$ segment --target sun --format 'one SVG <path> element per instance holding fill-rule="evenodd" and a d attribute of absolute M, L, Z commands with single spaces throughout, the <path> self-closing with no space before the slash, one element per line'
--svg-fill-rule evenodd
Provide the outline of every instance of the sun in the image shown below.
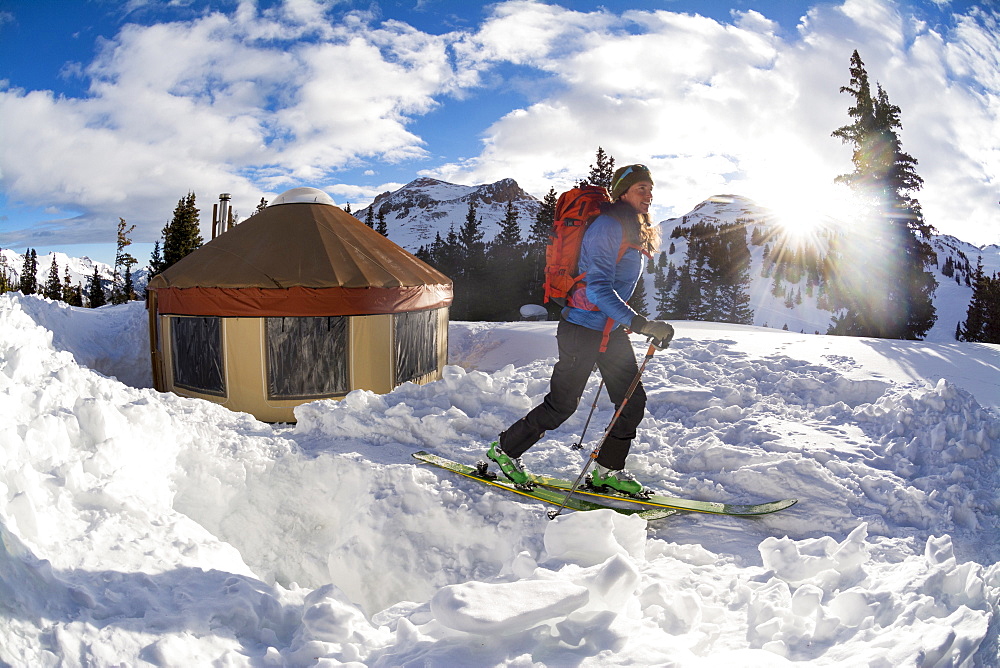
<path fill-rule="evenodd" d="M 808 243 L 814 244 L 833 231 L 855 224 L 863 215 L 864 207 L 852 191 L 845 186 L 831 184 L 827 187 L 812 186 L 777 188 L 757 202 L 770 213 L 770 221 L 787 240 L 802 245 Z"/>

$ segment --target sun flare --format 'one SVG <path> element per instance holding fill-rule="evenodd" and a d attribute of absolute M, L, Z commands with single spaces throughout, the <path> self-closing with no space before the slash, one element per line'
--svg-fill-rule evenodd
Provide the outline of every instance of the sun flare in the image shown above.
<path fill-rule="evenodd" d="M 789 189 L 776 192 L 765 201 L 759 202 L 770 211 L 773 223 L 787 239 L 803 243 L 816 241 L 830 231 L 857 222 L 862 215 L 864 206 L 848 187 L 831 185 L 828 189 Z"/>

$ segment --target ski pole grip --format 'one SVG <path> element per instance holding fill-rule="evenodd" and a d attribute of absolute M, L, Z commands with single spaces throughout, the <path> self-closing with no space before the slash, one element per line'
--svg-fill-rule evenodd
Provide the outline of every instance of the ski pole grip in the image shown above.
<path fill-rule="evenodd" d="M 646 340 L 650 343 L 647 353 L 647 356 L 652 356 L 654 351 L 654 350 L 658 349 L 662 350 L 668 347 L 670 342 L 656 339 L 651 337 Z"/>

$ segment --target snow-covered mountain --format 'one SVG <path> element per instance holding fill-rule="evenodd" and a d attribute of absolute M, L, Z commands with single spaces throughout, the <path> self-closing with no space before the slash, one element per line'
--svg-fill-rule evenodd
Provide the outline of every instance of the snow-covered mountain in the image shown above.
<path fill-rule="evenodd" d="M 438 233 L 443 239 L 453 225 L 457 232 L 468 215 L 470 202 L 475 202 L 477 214 L 482 220 L 484 238 L 487 242 L 495 237 L 504 218 L 508 202 L 513 202 L 524 238 L 542 204 L 538 200 L 520 188 L 515 180 L 508 178 L 489 184 L 466 186 L 452 184 L 429 178 L 418 178 L 398 190 L 379 194 L 371 205 L 353 213 L 358 219 L 364 221 L 370 208 L 374 214 L 384 210 L 390 239 L 412 252 L 433 242 Z"/>
<path fill-rule="evenodd" d="M 109 290 L 113 276 L 113 267 L 85 256 L 81 258 L 73 257 L 61 252 L 51 252 L 46 255 L 38 255 L 37 260 L 37 280 L 40 293 L 48 278 L 53 261 L 56 263 L 59 277 L 62 282 L 68 267 L 71 286 L 81 285 L 86 295 L 87 287 L 96 267 L 105 290 Z M 8 277 L 16 283 L 20 278 L 24 265 L 24 256 L 11 249 L 0 249 L 0 271 L 6 271 Z M 149 268 L 142 261 L 134 267 L 132 276 L 135 289 L 141 294 L 148 281 Z"/>
<path fill-rule="evenodd" d="M 775 288 L 776 279 L 764 258 L 785 235 L 780 221 L 772 212 L 747 198 L 736 195 L 717 195 L 704 200 L 682 216 L 661 222 L 661 252 L 667 253 L 667 261 L 679 266 L 685 262 L 689 244 L 683 235 L 677 236 L 676 231 L 702 223 L 719 227 L 739 223 L 745 226 L 751 253 L 750 280 L 751 307 L 754 311 L 754 325 L 807 333 L 826 333 L 834 312 L 825 307 L 819 290 L 809 284 L 808 276 L 802 275 L 791 281 L 786 273 Z M 981 248 L 947 235 L 935 235 L 930 242 L 937 255 L 937 265 L 934 273 L 939 285 L 934 298 L 938 319 L 925 338 L 929 341 L 953 341 L 957 324 L 965 319 L 972 290 L 966 279 L 974 272 L 980 256 L 986 272 L 1000 271 L 1000 246 L 993 245 Z M 813 244 L 820 259 L 827 256 L 830 239 L 844 231 L 827 227 L 810 236 L 809 243 Z M 884 254 L 873 250 L 870 254 L 872 262 L 880 261 Z M 647 282 L 647 300 L 652 306 L 652 280 Z M 866 266 L 856 266 L 851 271 L 866 271 Z"/>
<path fill-rule="evenodd" d="M 380 194 L 370 206 L 353 212 L 363 222 L 369 210 L 384 211 L 390 239 L 412 252 L 433 242 L 437 234 L 444 238 L 452 227 L 457 231 L 466 220 L 470 202 L 475 202 L 486 242 L 496 236 L 510 200 L 513 204 L 525 239 L 542 203 L 524 190 L 512 179 L 502 179 L 494 183 L 471 186 L 453 184 L 429 178 L 418 178 L 397 190 Z M 806 333 L 826 333 L 833 315 L 804 276 L 790 282 L 786 275 L 778 289 L 765 260 L 765 244 L 751 243 L 750 291 L 754 325 Z M 938 320 L 925 339 L 929 341 L 953 341 L 957 323 L 964 321 L 973 290 L 966 281 L 980 257 L 987 273 L 1000 272 L 1000 244 L 979 247 L 947 235 L 935 235 L 930 242 L 938 256 L 935 274 L 939 284 L 934 297 Z M 687 214 L 661 221 L 661 252 L 667 254 L 666 260 L 676 266 L 684 264 L 689 246 L 684 236 L 674 237 L 675 230 L 703 223 L 719 226 L 739 222 L 745 225 L 749 244 L 755 231 L 765 239 L 781 238 L 781 223 L 772 212 L 746 197 L 731 194 L 712 196 L 697 204 Z M 58 262 L 60 277 L 69 265 L 72 284 L 86 285 L 96 265 L 108 288 L 112 274 L 111 266 L 84 258 L 71 258 L 60 252 L 38 257 L 38 284 L 44 284 L 53 258 Z M 20 276 L 24 256 L 6 248 L 0 251 L 14 277 Z M 141 261 L 132 276 L 138 292 L 148 282 L 148 267 Z M 829 237 L 839 231 L 830 229 L 814 238 L 821 258 L 827 254 Z M 656 301 L 651 274 L 646 278 L 647 300 L 651 311 Z"/>
<path fill-rule="evenodd" d="M 486 241 L 494 237 L 504 216 L 507 201 L 514 200 L 524 239 L 541 205 L 537 199 L 526 193 L 511 178 L 480 186 L 462 186 L 422 177 L 396 191 L 380 194 L 371 206 L 376 211 L 385 209 L 389 238 L 412 252 L 432 242 L 438 233 L 444 238 L 453 225 L 456 230 L 465 222 L 470 200 L 476 201 Z M 776 291 L 774 276 L 767 269 L 764 244 L 751 244 L 750 293 L 755 325 L 807 333 L 826 333 L 834 314 L 823 303 L 817 290 L 810 289 L 804 276 L 792 283 L 786 279 Z M 939 286 L 934 297 L 938 320 L 925 339 L 936 341 L 953 341 L 956 325 L 964 320 L 972 291 L 966 280 L 981 256 L 986 272 L 1000 271 L 1000 246 L 993 245 L 981 248 L 947 235 L 937 235 L 930 241 L 938 257 L 936 276 Z M 666 260 L 679 267 L 686 260 L 687 242 L 684 237 L 670 238 L 676 229 L 706 223 L 718 226 L 740 222 L 745 225 L 749 244 L 756 228 L 763 238 L 781 238 L 780 222 L 772 212 L 748 198 L 737 195 L 717 195 L 700 202 L 684 215 L 661 221 L 662 252 L 668 254 Z M 814 239 L 819 257 L 826 257 L 830 237 L 820 234 Z M 655 300 L 651 273 L 646 283 L 647 301 L 652 309 Z M 355 212 L 356 217 L 365 221 L 368 207 Z M 839 230 L 827 229 L 828 236 Z"/>

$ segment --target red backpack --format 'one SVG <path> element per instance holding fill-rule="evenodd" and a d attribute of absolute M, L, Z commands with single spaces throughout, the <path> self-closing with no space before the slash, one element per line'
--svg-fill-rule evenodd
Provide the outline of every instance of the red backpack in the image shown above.
<path fill-rule="evenodd" d="M 578 274 L 578 264 L 583 237 L 588 226 L 601 212 L 601 205 L 611 202 L 607 189 L 600 186 L 585 186 L 572 189 L 561 194 L 556 204 L 554 225 L 546 251 L 546 260 L 544 290 L 544 302 L 552 301 L 564 306 L 573 289 L 583 278 L 585 274 Z"/>

